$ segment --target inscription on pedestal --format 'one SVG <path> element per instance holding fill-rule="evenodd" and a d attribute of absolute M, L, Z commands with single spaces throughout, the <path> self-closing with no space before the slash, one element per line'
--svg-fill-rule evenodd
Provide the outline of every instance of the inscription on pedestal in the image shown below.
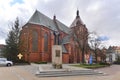
<path fill-rule="evenodd" d="M 60 57 L 60 50 L 56 50 L 56 57 Z"/>
<path fill-rule="evenodd" d="M 52 63 L 53 67 L 58 69 L 61 68 L 62 68 L 62 49 L 61 45 L 53 45 L 52 50 Z"/>

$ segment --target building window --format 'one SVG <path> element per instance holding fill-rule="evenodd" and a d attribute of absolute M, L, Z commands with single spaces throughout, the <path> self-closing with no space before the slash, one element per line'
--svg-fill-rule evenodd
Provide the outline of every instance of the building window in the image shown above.
<path fill-rule="evenodd" d="M 44 51 L 47 52 L 48 50 L 48 34 L 46 32 L 44 35 Z"/>
<path fill-rule="evenodd" d="M 37 31 L 34 30 L 32 33 L 32 50 L 33 52 L 37 52 L 38 50 L 38 35 Z"/>

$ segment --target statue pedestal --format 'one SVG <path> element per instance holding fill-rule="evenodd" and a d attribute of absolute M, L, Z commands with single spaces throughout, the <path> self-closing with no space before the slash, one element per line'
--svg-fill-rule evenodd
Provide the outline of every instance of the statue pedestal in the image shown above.
<path fill-rule="evenodd" d="M 53 45 L 52 48 L 52 62 L 53 68 L 57 69 L 61 69 L 62 67 L 62 46 L 60 45 Z"/>

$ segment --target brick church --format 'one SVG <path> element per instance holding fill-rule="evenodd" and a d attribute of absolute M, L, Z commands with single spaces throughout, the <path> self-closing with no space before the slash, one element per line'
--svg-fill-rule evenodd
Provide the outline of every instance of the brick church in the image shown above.
<path fill-rule="evenodd" d="M 53 16 L 53 19 L 50 18 L 43 14 L 37 10 L 36 10 L 32 16 L 29 20 L 22 28 L 21 33 L 21 37 L 23 41 L 23 45 L 24 44 L 22 48 L 23 48 L 23 52 L 24 58 L 26 61 L 33 62 L 43 62 L 43 61 L 47 62 L 51 62 L 52 58 L 52 46 L 57 44 L 62 46 L 62 59 L 63 63 L 76 63 L 81 62 L 82 58 L 81 59 L 82 54 L 79 54 L 76 47 L 75 48 L 76 43 L 73 42 L 73 40 L 72 31 L 74 27 L 79 27 L 79 29 L 83 31 L 83 30 L 87 32 L 85 33 L 88 33 L 88 31 L 85 25 L 82 21 L 79 15 L 79 11 L 77 9 L 76 16 L 76 17 L 70 26 L 70 27 L 67 26 L 61 22 L 55 17 L 57 16 Z M 88 43 L 86 40 L 86 44 Z"/>

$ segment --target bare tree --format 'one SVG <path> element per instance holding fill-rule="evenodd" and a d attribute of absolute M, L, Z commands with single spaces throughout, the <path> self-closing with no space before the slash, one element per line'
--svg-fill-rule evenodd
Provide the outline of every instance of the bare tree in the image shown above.
<path fill-rule="evenodd" d="M 95 55 L 96 64 L 98 62 L 97 57 L 98 59 L 98 51 L 101 45 L 101 39 L 100 41 L 98 34 L 97 36 L 96 32 L 92 32 L 89 37 L 89 44 L 93 51 Z"/>

